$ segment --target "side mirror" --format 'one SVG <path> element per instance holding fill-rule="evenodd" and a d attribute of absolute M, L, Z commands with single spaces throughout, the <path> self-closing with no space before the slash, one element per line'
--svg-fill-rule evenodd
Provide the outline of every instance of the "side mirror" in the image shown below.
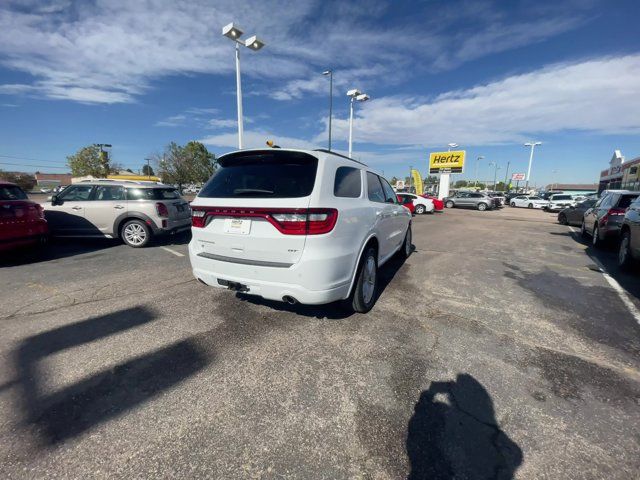
<path fill-rule="evenodd" d="M 55 194 L 51 196 L 51 203 L 53 206 L 58 205 L 60 205 L 62 202 L 58 200 L 58 196 L 59 195 Z"/>

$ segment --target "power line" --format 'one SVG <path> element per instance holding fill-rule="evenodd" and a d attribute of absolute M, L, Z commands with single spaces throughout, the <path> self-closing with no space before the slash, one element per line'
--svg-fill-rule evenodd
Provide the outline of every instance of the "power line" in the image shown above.
<path fill-rule="evenodd" d="M 41 165 L 28 164 L 20 163 L 0 162 L 0 165 L 10 165 L 14 166 L 33 167 L 43 168 L 58 169 L 62 169 L 69 170 L 69 166 L 63 166 Z"/>
<path fill-rule="evenodd" d="M 23 157 L 7 155 L 0 154 L 0 157 L 18 160 L 37 161 L 37 162 L 48 163 L 62 164 L 66 164 L 66 162 L 64 161 L 56 161 L 39 159 L 35 158 Z"/>

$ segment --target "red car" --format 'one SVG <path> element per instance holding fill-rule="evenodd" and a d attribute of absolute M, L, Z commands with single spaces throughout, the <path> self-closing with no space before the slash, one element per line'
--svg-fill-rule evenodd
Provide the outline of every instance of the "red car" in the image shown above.
<path fill-rule="evenodd" d="M 415 207 L 413 203 L 410 199 L 404 200 L 402 196 L 398 195 L 397 194 L 397 198 L 400 204 L 401 204 L 410 211 L 413 216 L 415 213 Z"/>
<path fill-rule="evenodd" d="M 434 205 L 434 210 L 438 212 L 443 212 L 444 210 L 444 204 L 443 200 L 439 200 L 437 197 L 427 194 L 423 194 L 422 197 L 428 199 L 432 200 Z"/>
<path fill-rule="evenodd" d="M 49 232 L 48 225 L 44 215 L 43 206 L 33 201 L 29 200 L 25 192 L 18 186 L 12 183 L 0 181 L 0 253 L 17 247 L 31 245 L 42 245 L 47 243 Z"/>

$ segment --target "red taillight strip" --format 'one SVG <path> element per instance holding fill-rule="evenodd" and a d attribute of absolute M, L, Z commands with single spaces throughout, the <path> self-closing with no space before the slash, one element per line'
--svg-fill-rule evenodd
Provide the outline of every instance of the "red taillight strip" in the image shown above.
<path fill-rule="evenodd" d="M 338 213 L 337 209 L 327 208 L 244 208 L 222 207 L 210 207 L 192 206 L 192 225 L 198 228 L 202 228 L 206 226 L 207 217 L 214 216 L 222 217 L 263 218 L 270 222 L 277 230 L 284 234 L 293 235 L 312 235 L 329 233 L 334 228 L 337 221 Z M 273 214 L 304 214 L 308 217 L 303 226 L 302 222 L 294 222 L 286 221 L 280 222 L 273 218 Z M 309 221 L 308 216 L 311 214 L 327 214 L 327 219 L 319 221 Z M 200 216 L 195 212 L 204 212 L 204 215 Z"/>

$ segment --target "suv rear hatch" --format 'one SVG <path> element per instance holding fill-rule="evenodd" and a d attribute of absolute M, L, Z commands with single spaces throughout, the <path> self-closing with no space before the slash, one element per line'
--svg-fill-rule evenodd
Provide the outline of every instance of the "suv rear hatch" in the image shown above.
<path fill-rule="evenodd" d="M 214 175 L 204 187 L 192 204 L 193 238 L 201 256 L 221 261 L 251 265 L 286 268 L 299 261 L 303 252 L 307 235 L 327 233 L 333 229 L 337 216 L 337 211 L 332 209 L 309 209 L 310 196 L 314 188 L 319 159 L 307 153 L 272 149 L 274 150 L 238 152 L 221 157 L 218 161 L 219 167 Z"/>

